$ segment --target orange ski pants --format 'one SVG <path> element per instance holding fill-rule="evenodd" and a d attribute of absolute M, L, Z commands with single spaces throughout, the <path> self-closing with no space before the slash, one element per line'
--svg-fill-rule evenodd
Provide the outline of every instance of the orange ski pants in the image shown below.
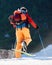
<path fill-rule="evenodd" d="M 17 42 L 15 50 L 22 50 L 22 43 L 24 40 L 27 44 L 27 47 L 32 40 L 30 34 L 30 32 L 28 28 L 25 27 L 21 29 L 19 28 L 17 29 L 16 27 L 16 42 Z M 21 53 L 16 51 L 15 52 L 15 56 L 16 58 L 20 58 L 21 57 Z"/>

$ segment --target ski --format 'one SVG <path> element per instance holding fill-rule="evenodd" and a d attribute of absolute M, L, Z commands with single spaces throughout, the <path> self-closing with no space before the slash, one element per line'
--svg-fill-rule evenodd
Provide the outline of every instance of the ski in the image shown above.
<path fill-rule="evenodd" d="M 14 51 L 22 53 L 28 56 L 36 56 L 29 53 L 19 50 L 11 49 Z"/>

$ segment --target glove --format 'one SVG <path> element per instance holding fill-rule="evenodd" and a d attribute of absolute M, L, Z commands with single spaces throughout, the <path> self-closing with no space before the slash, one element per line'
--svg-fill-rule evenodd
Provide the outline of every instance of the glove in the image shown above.
<path fill-rule="evenodd" d="M 39 30 L 39 26 L 37 26 L 36 30 Z"/>
<path fill-rule="evenodd" d="M 37 26 L 36 30 L 39 34 L 39 26 Z"/>

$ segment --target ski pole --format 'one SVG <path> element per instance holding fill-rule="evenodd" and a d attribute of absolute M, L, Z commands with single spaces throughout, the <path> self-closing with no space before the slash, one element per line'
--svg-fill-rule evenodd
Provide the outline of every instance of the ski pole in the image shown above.
<path fill-rule="evenodd" d="M 40 34 L 38 30 L 38 32 L 39 37 L 43 50 L 44 48 L 44 46 L 41 35 Z"/>
<path fill-rule="evenodd" d="M 46 53 L 44 49 L 45 48 L 44 45 L 42 38 L 38 29 L 38 33 L 40 41 L 40 42 L 44 51 L 45 56 L 46 54 Z"/>

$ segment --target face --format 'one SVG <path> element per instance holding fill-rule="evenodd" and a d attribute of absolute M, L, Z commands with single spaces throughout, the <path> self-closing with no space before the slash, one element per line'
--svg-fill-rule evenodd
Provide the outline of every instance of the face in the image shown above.
<path fill-rule="evenodd" d="M 26 9 L 24 9 L 20 11 L 23 13 L 26 14 Z"/>

